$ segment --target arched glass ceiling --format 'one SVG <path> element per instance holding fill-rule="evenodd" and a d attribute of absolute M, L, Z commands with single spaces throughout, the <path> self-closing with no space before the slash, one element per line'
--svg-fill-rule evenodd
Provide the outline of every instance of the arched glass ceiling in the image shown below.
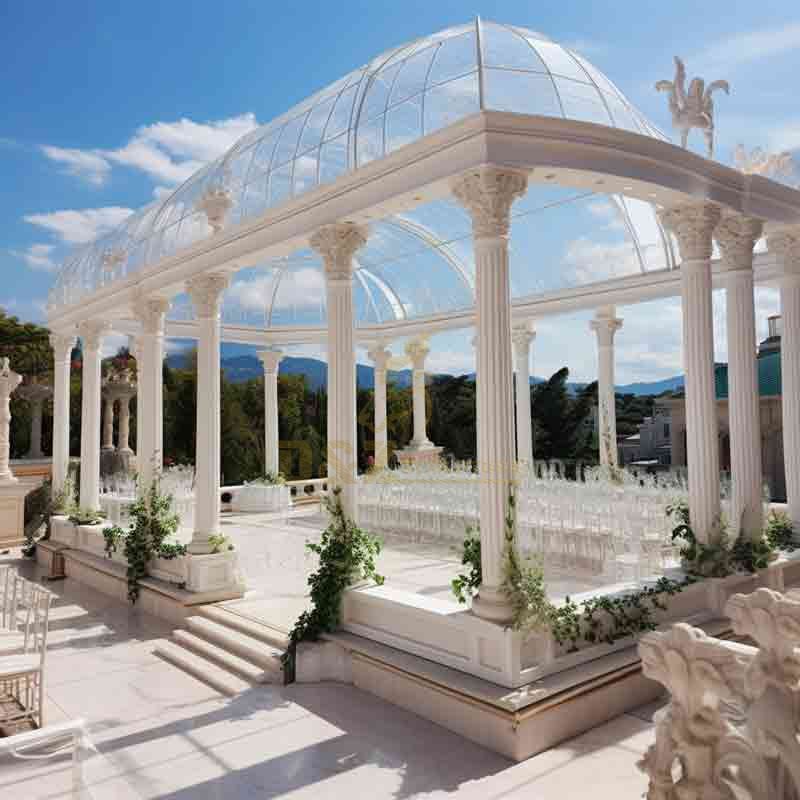
<path fill-rule="evenodd" d="M 75 303 L 105 283 L 125 277 L 211 234 L 211 230 L 197 204 L 209 187 L 227 190 L 232 201 L 227 224 L 244 222 L 428 134 L 485 108 L 582 120 L 665 139 L 601 72 L 575 53 L 530 30 L 488 22 L 477 22 L 446 30 L 384 53 L 269 123 L 246 135 L 224 156 L 200 170 L 164 200 L 135 213 L 115 231 L 74 254 L 62 267 L 49 300 L 55 305 Z M 373 226 L 373 239 L 362 252 L 356 290 L 357 308 L 360 321 L 382 321 L 462 308 L 471 305 L 472 256 L 466 217 L 451 202 L 428 205 Z M 605 200 L 624 241 L 611 242 L 612 228 L 607 229 L 593 250 L 588 232 L 571 236 L 572 251 L 559 254 L 554 241 L 546 243 L 549 273 L 516 269 L 517 285 L 531 292 L 629 271 L 663 268 L 672 264 L 669 248 L 649 205 L 621 198 Z M 295 296 L 310 274 L 321 269 L 311 253 L 301 253 L 256 268 L 258 282 L 265 293 L 260 313 L 269 324 L 294 324 L 324 318 L 324 298 L 311 310 L 315 294 Z M 548 213 L 561 219 L 555 230 L 563 230 L 570 213 L 596 223 L 602 216 L 597 205 L 581 196 L 571 205 L 568 192 Z M 551 204 L 532 189 L 516 210 L 514 250 L 523 250 L 525 208 L 543 211 Z M 231 315 L 250 316 L 254 310 L 236 294 L 247 275 L 241 272 L 229 295 Z M 586 258 L 600 258 L 601 265 L 586 266 Z"/>

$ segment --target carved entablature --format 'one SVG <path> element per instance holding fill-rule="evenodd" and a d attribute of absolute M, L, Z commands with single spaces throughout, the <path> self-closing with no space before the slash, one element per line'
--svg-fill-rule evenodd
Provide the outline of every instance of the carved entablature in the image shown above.
<path fill-rule="evenodd" d="M 327 280 L 332 281 L 348 281 L 352 279 L 353 263 L 353 255 L 366 243 L 369 231 L 366 227 L 350 223 L 340 223 L 323 226 L 310 237 L 309 243 L 312 249 L 322 256 Z"/>
<path fill-rule="evenodd" d="M 712 241 L 713 232 L 721 218 L 721 210 L 716 204 L 706 201 L 688 201 L 659 211 L 659 218 L 662 224 L 675 235 L 678 240 L 682 260 L 710 260 L 713 252 Z"/>
<path fill-rule="evenodd" d="M 77 340 L 76 336 L 72 335 L 63 335 L 52 333 L 49 338 L 50 344 L 54 352 L 54 362 L 61 363 L 69 362 L 71 358 L 71 354 L 76 344 Z"/>
<path fill-rule="evenodd" d="M 194 309 L 195 315 L 200 319 L 210 319 L 220 317 L 220 304 L 222 295 L 229 284 L 229 279 L 227 275 L 211 273 L 199 275 L 187 281 L 186 287 Z"/>
<path fill-rule="evenodd" d="M 747 269 L 752 268 L 755 245 L 763 233 L 763 224 L 761 220 L 739 214 L 735 212 L 723 212 L 720 221 L 714 231 L 714 237 L 720 249 L 725 266 L 728 270 Z"/>
<path fill-rule="evenodd" d="M 79 324 L 78 329 L 84 351 L 97 353 L 102 345 L 102 338 L 109 333 L 111 328 L 109 323 L 103 321 L 93 320 L 87 320 Z"/>
<path fill-rule="evenodd" d="M 455 198 L 471 215 L 473 231 L 475 239 L 503 237 L 508 235 L 510 224 L 510 210 L 515 200 L 525 194 L 528 182 L 528 174 L 522 171 L 489 166 L 483 166 L 454 180 L 451 186 L 451 190 Z"/>
<path fill-rule="evenodd" d="M 139 297 L 134 305 L 134 311 L 137 318 L 141 324 L 144 333 L 150 335 L 163 335 L 164 329 L 164 319 L 166 314 L 170 307 L 170 302 L 166 298 L 158 297 Z"/>

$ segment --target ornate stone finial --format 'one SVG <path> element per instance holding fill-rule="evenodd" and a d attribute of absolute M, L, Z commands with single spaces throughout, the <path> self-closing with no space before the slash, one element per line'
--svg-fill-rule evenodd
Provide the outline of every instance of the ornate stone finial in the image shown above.
<path fill-rule="evenodd" d="M 310 247 L 323 257 L 327 280 L 349 280 L 352 275 L 354 253 L 366 243 L 369 232 L 366 227 L 350 223 L 339 223 L 324 226 L 317 230 L 311 237 L 309 241 Z"/>
<path fill-rule="evenodd" d="M 222 274 L 210 273 L 199 275 L 187 281 L 186 287 L 197 317 L 201 319 L 211 319 L 219 316 L 221 296 L 229 284 L 229 276 Z"/>
<path fill-rule="evenodd" d="M 734 152 L 734 163 L 737 169 L 747 175 L 757 175 L 776 180 L 791 176 L 795 170 L 795 165 L 791 152 L 785 151 L 776 154 L 768 152 L 757 146 L 748 153 L 743 144 L 738 144 Z"/>
<path fill-rule="evenodd" d="M 257 352 L 257 356 L 261 362 L 265 373 L 276 373 L 279 368 L 279 364 L 282 359 L 284 354 L 282 351 L 274 349 L 266 349 Z"/>
<path fill-rule="evenodd" d="M 659 211 L 658 215 L 662 225 L 674 233 L 679 243 L 682 260 L 706 260 L 712 257 L 712 234 L 721 217 L 721 210 L 716 204 L 706 201 L 689 201 Z"/>
<path fill-rule="evenodd" d="M 407 342 L 404 349 L 406 354 L 411 361 L 414 369 L 419 370 L 424 370 L 425 360 L 430 352 L 430 348 L 426 339 L 415 339 Z"/>
<path fill-rule="evenodd" d="M 714 106 L 712 98 L 714 91 L 721 90 L 727 94 L 731 93 L 729 83 L 724 80 L 712 81 L 706 89 L 704 79 L 696 77 L 690 82 L 688 92 L 685 85 L 686 73 L 684 62 L 675 55 L 674 60 L 676 69 L 674 81 L 660 80 L 654 85 L 657 91 L 669 92 L 669 108 L 672 116 L 673 126 L 681 132 L 681 147 L 687 148 L 689 132 L 693 127 L 701 130 L 705 138 L 708 158 L 713 158 L 714 140 Z"/>
<path fill-rule="evenodd" d="M 205 213 L 209 225 L 212 229 L 214 236 L 224 230 L 227 213 L 233 205 L 230 191 L 221 187 L 209 187 L 203 194 L 195 206 L 196 210 Z"/>
<path fill-rule="evenodd" d="M 746 269 L 752 267 L 755 244 L 761 236 L 763 231 L 763 221 L 734 212 L 724 211 L 720 220 L 714 232 L 714 238 L 717 242 L 727 269 Z"/>
<path fill-rule="evenodd" d="M 515 200 L 523 195 L 527 189 L 528 177 L 526 172 L 490 166 L 483 166 L 454 180 L 451 186 L 451 190 L 455 198 L 471 215 L 474 235 L 476 239 L 508 236 L 510 223 L 510 210 Z"/>
<path fill-rule="evenodd" d="M 156 296 L 139 296 L 134 303 L 134 314 L 140 322 L 144 333 L 154 335 L 163 334 L 164 321 L 164 317 L 170 307 L 170 301 L 165 298 Z"/>
<path fill-rule="evenodd" d="M 79 323 L 78 330 L 83 346 L 86 351 L 98 351 L 101 346 L 103 337 L 110 331 L 111 327 L 109 323 L 92 319 Z"/>

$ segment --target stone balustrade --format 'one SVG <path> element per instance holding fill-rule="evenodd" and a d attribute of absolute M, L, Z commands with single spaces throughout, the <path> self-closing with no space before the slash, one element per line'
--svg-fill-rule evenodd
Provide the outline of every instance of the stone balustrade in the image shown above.
<path fill-rule="evenodd" d="M 650 778 L 648 800 L 713 800 L 746 796 L 752 800 L 795 799 L 800 797 L 800 744 L 798 740 L 798 716 L 800 689 L 800 592 L 782 594 L 764 587 L 750 594 L 734 594 L 724 607 L 736 636 L 747 643 L 718 639 L 682 622 L 665 632 L 654 632 L 643 637 L 639 646 L 644 674 L 664 685 L 671 694 L 670 704 L 656 714 L 656 741 L 639 765 Z"/>

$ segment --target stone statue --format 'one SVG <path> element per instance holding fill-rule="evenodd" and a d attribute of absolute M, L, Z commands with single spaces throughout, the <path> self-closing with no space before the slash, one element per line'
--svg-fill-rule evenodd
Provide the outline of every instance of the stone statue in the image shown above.
<path fill-rule="evenodd" d="M 674 81 L 660 80 L 654 86 L 659 91 L 669 92 L 669 106 L 672 116 L 673 126 L 681 132 L 681 147 L 686 149 L 690 130 L 695 127 L 703 132 L 707 147 L 707 156 L 713 158 L 714 132 L 714 107 L 712 97 L 713 92 L 719 89 L 729 95 L 730 91 L 729 82 L 722 80 L 712 81 L 706 89 L 704 80 L 698 77 L 692 78 L 687 92 L 685 84 L 686 80 L 686 72 L 684 62 L 677 55 L 674 59 L 676 68 Z"/>
<path fill-rule="evenodd" d="M 758 175 L 772 179 L 787 178 L 795 172 L 795 164 L 791 152 L 785 151 L 777 154 L 765 152 L 761 147 L 756 147 L 748 154 L 743 144 L 738 144 L 734 153 L 734 164 L 742 173 Z"/>

